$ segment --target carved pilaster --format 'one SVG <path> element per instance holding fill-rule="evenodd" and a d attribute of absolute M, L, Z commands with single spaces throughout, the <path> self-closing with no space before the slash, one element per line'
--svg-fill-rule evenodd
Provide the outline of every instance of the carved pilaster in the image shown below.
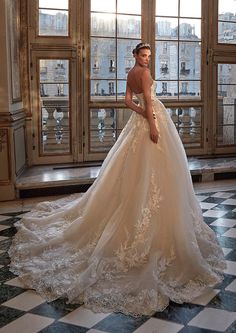
<path fill-rule="evenodd" d="M 0 127 L 0 153 L 2 153 L 7 144 L 7 136 L 8 132 L 7 129 L 1 129 Z"/>
<path fill-rule="evenodd" d="M 28 1 L 26 0 L 21 0 L 21 5 L 20 9 L 21 13 L 21 70 L 22 92 L 22 99 L 26 114 L 29 115 L 31 114 L 30 101 L 30 84 L 29 79 L 30 75 L 29 71 L 30 65 L 29 49 L 28 32 Z"/>

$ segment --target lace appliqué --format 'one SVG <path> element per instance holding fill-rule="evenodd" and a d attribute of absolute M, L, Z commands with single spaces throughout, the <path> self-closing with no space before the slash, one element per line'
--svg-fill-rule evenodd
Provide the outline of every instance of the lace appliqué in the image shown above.
<path fill-rule="evenodd" d="M 153 214 L 157 212 L 160 206 L 160 203 L 163 199 L 161 193 L 160 188 L 157 188 L 156 179 L 156 175 L 153 170 L 151 175 L 150 190 L 150 196 L 146 207 L 142 208 L 141 213 L 141 217 L 134 226 L 134 236 L 132 241 L 131 236 L 127 231 L 126 237 L 126 241 L 115 251 L 115 255 L 117 259 L 116 266 L 118 270 L 126 271 L 130 268 L 139 266 L 144 264 L 147 260 L 151 245 L 152 232 L 151 231 L 151 221 Z"/>

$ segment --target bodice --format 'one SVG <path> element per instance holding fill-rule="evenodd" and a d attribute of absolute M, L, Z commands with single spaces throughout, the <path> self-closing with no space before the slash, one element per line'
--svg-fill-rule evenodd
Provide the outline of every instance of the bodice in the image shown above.
<path fill-rule="evenodd" d="M 156 96 L 156 83 L 154 80 L 151 86 L 151 96 L 152 100 L 156 100 L 157 99 Z M 143 105 L 144 107 L 144 97 L 143 93 L 136 94 L 135 92 L 135 95 L 138 99 L 142 107 Z"/>

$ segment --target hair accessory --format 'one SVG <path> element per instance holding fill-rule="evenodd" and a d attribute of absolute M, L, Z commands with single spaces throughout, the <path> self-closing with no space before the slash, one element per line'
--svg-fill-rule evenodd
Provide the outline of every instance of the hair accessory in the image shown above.
<path fill-rule="evenodd" d="M 142 48 L 151 48 L 150 45 L 151 44 L 145 43 L 139 43 L 141 44 L 137 45 L 136 50 L 138 50 Z"/>

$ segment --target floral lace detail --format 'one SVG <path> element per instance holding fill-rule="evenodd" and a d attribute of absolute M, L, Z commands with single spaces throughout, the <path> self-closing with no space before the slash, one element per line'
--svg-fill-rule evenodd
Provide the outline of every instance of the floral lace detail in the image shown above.
<path fill-rule="evenodd" d="M 80 300 L 80 303 L 84 302 L 85 306 L 91 309 L 95 312 L 101 313 L 112 312 L 120 312 L 126 315 L 130 315 L 137 318 L 141 316 L 145 315 L 149 316 L 153 314 L 157 311 L 162 311 L 168 306 L 169 302 L 168 297 L 153 289 L 144 289 L 139 292 L 138 291 L 136 295 L 132 295 L 132 288 L 125 286 L 126 291 L 127 289 L 127 294 L 124 294 L 123 289 L 125 288 L 115 288 L 111 290 L 105 290 L 101 287 L 96 290 L 86 292 Z M 103 290 L 102 292 L 99 290 Z"/>
<path fill-rule="evenodd" d="M 130 268 L 139 266 L 144 264 L 147 260 L 151 245 L 151 240 L 152 236 L 151 229 L 151 219 L 153 214 L 157 212 L 160 206 L 160 203 L 163 199 L 159 188 L 158 188 L 155 180 L 156 176 L 154 170 L 152 170 L 150 186 L 150 196 L 146 207 L 142 208 L 141 213 L 141 218 L 137 222 L 134 227 L 134 237 L 132 242 L 131 236 L 127 231 L 126 239 L 124 243 L 115 251 L 115 255 L 118 260 L 116 264 L 117 268 L 126 271 Z"/>

